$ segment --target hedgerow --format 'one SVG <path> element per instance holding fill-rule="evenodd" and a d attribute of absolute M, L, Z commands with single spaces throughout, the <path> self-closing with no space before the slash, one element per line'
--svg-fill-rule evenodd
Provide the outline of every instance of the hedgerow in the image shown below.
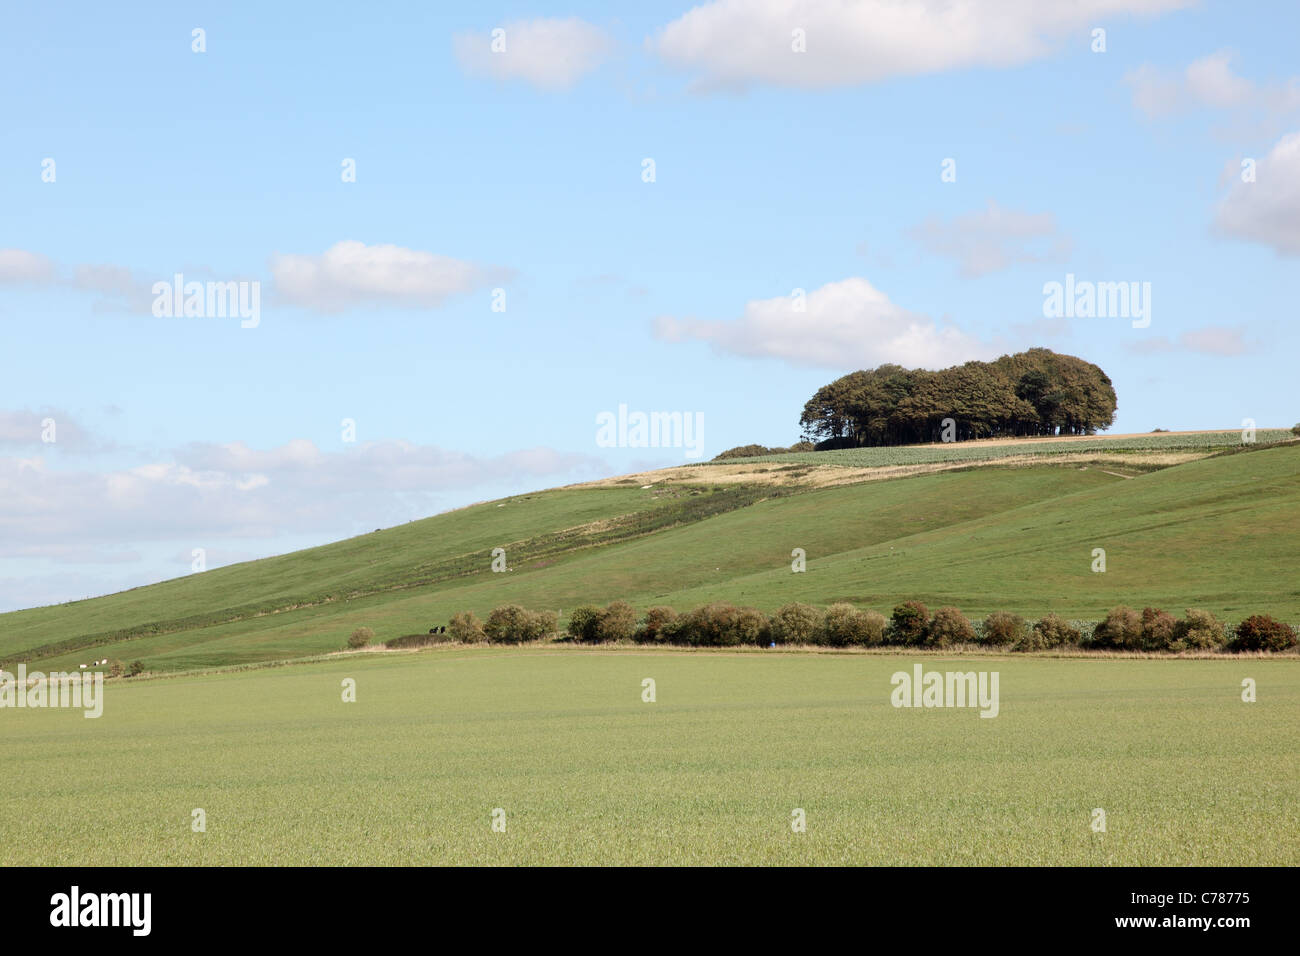
<path fill-rule="evenodd" d="M 876 610 L 838 601 L 825 610 L 798 601 L 783 606 L 769 616 L 754 608 L 716 601 L 682 613 L 668 606 L 651 606 L 639 620 L 634 606 L 618 600 L 606 606 L 582 605 L 570 611 L 565 631 L 569 639 L 592 643 L 640 643 L 706 647 L 816 645 L 840 648 L 888 646 L 931 648 L 990 647 L 1021 653 L 1063 648 L 1150 652 L 1285 651 L 1298 646 L 1294 629 L 1265 615 L 1251 616 L 1232 630 L 1206 610 L 1188 609 L 1181 620 L 1158 608 L 1146 607 L 1141 613 L 1124 605 L 1111 609 L 1100 622 L 1069 621 L 1052 612 L 1032 622 L 1010 612 L 995 612 L 976 624 L 955 607 L 940 607 L 932 616 L 923 603 L 911 600 L 896 605 L 890 620 Z M 465 642 L 516 643 L 557 635 L 557 615 L 552 611 L 533 612 L 514 604 L 493 609 L 485 625 L 468 612 L 452 616 L 447 639 Z M 412 647 L 438 642 L 419 634 L 387 641 L 387 647 Z"/>

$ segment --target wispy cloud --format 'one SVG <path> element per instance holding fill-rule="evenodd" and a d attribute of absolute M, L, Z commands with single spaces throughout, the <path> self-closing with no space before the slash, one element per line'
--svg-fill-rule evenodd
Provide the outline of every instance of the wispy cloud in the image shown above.
<path fill-rule="evenodd" d="M 947 222 L 931 217 L 909 231 L 908 236 L 920 242 L 928 253 L 957 260 L 962 277 L 974 278 L 1005 269 L 1017 263 L 1061 262 L 1067 259 L 1072 247 L 1070 239 L 1059 232 L 1052 213 L 1035 214 L 1002 208 L 991 199 L 984 209 L 970 214 L 958 216 Z"/>
<path fill-rule="evenodd" d="M 121 265 L 105 264 L 61 264 L 41 254 L 19 249 L 0 250 L 0 284 L 35 287 L 93 294 L 97 296 L 93 309 L 102 312 L 124 312 L 137 315 L 151 315 L 154 298 L 152 287 L 155 281 L 172 282 L 173 273 L 146 278 Z"/>
<path fill-rule="evenodd" d="M 584 76 L 600 66 L 614 47 L 612 39 L 604 30 L 577 17 L 544 19 L 509 21 L 493 31 L 457 34 L 453 38 L 453 50 L 458 61 L 466 73 L 503 80 L 519 79 L 543 90 L 555 91 L 568 89 Z"/>
<path fill-rule="evenodd" d="M 1253 350 L 1247 340 L 1244 329 L 1237 327 L 1210 326 L 1181 333 L 1175 340 L 1160 335 L 1130 345 L 1129 350 L 1138 354 L 1191 353 L 1228 357 L 1244 354 Z"/>
<path fill-rule="evenodd" d="M 601 293 L 618 292 L 631 299 L 645 298 L 649 291 L 645 286 L 632 281 L 621 275 L 610 273 L 605 273 L 600 275 L 579 277 L 572 284 L 573 291 L 581 296 L 596 295 Z"/>
<path fill-rule="evenodd" d="M 40 410 L 24 409 L 0 410 L 0 448 L 15 451 L 34 451 L 58 448 L 80 452 L 109 450 L 112 446 L 96 439 L 66 410 L 48 407 Z"/>
<path fill-rule="evenodd" d="M 1217 110 L 1256 111 L 1265 114 L 1283 115 L 1300 109 L 1300 77 L 1293 76 L 1284 81 L 1258 84 L 1233 72 L 1234 53 L 1228 50 L 1220 50 L 1192 62 L 1182 72 L 1170 72 L 1146 63 L 1125 75 L 1124 82 L 1131 88 L 1133 105 L 1150 119 L 1199 108 Z"/>

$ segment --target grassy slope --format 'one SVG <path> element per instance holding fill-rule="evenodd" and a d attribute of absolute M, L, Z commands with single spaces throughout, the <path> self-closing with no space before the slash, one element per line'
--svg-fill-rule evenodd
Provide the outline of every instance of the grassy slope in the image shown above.
<path fill-rule="evenodd" d="M 905 597 L 955 604 L 971 615 L 1004 608 L 1034 615 L 1049 608 L 1073 617 L 1095 618 L 1115 603 L 1159 604 L 1176 611 L 1193 604 L 1233 618 L 1257 611 L 1300 619 L 1300 586 L 1292 575 L 1300 532 L 1300 446 L 1286 446 L 1194 462 L 1127 480 L 1076 467 L 986 468 L 806 492 L 763 501 L 701 519 L 703 507 L 730 508 L 755 498 L 743 489 L 727 500 L 637 488 L 554 491 L 483 505 L 305 552 L 218 570 L 100 599 L 0 616 L 0 656 L 85 634 L 192 616 L 205 625 L 65 653 L 37 655 L 43 667 L 68 666 L 103 654 L 166 669 L 295 656 L 339 648 L 352 627 L 369 624 L 382 638 L 420 631 L 466 608 L 481 614 L 506 601 L 563 611 L 581 602 L 626 598 L 641 606 L 660 602 L 683 608 L 715 598 L 770 608 L 795 598 L 821 604 L 845 597 L 883 610 Z M 336 595 L 330 603 L 221 623 L 225 608 L 292 602 L 302 595 Z M 488 572 L 490 548 L 505 546 L 513 570 L 504 575 Z M 797 546 L 808 551 L 808 573 L 790 574 L 790 551 Z M 594 536 L 556 536 L 554 531 L 603 520 Z M 447 572 L 433 583 L 359 596 L 385 584 L 415 582 Z M 1108 573 L 1090 573 L 1093 547 L 1107 549 Z M 637 515 L 621 526 L 617 515 Z"/>
<path fill-rule="evenodd" d="M 423 631 L 459 610 L 472 609 L 481 614 L 506 601 L 561 610 L 591 599 L 671 600 L 671 592 L 775 567 L 788 569 L 792 547 L 805 547 L 810 554 L 889 539 L 1018 506 L 1022 501 L 1050 499 L 1068 490 L 1114 484 L 1119 480 L 1094 471 L 1045 468 L 937 475 L 900 482 L 838 488 L 775 499 L 617 544 L 562 553 L 534 561 L 521 560 L 509 543 L 588 515 L 612 516 L 624 511 L 669 507 L 681 499 L 655 498 L 665 492 L 638 488 L 555 492 L 511 500 L 504 509 L 491 503 L 299 554 L 310 567 L 341 574 L 366 560 L 373 543 L 389 535 L 398 540 L 386 553 L 406 546 L 412 563 L 421 560 L 433 541 L 451 547 L 465 540 L 447 518 L 488 524 L 469 543 L 475 547 L 477 573 L 418 588 L 339 600 L 327 604 L 143 637 L 95 648 L 33 657 L 47 668 L 73 666 L 97 655 L 145 660 L 151 668 L 176 668 L 270 659 L 338 649 L 355 626 L 368 625 L 382 638 Z M 150 620 L 214 613 L 223 606 L 246 603 L 236 573 L 268 591 L 275 587 L 275 569 L 286 564 L 298 575 L 293 555 L 200 574 L 113 597 L 131 599 Z M 131 620 L 120 608 L 107 620 L 96 606 L 108 598 L 1 617 L 40 617 L 17 635 L 0 637 L 0 650 L 34 647 Z M 512 570 L 502 575 L 489 571 L 491 546 L 505 546 Z M 212 584 L 225 573 L 232 579 L 216 589 Z M 296 594 L 291 586 L 281 586 L 278 593 Z M 789 544 L 794 528 L 801 544 Z M 97 616 L 83 620 L 82 609 Z"/>
<path fill-rule="evenodd" d="M 1300 761 L 1293 729 L 1300 718 L 1300 662 L 1285 660 L 1164 661 L 980 658 L 977 667 L 1000 670 L 1001 714 L 990 721 L 969 710 L 898 710 L 889 706 L 889 675 L 905 664 L 896 658 L 768 653 L 724 654 L 454 648 L 413 655 L 359 657 L 290 668 L 109 685 L 103 718 L 90 721 L 71 711 L 6 711 L 0 725 L 7 780 L 0 825 L 0 864 L 295 864 L 564 863 L 1298 865 Z M 1259 680 L 1259 703 L 1239 701 L 1242 676 Z M 807 833 L 792 834 L 788 821 L 795 806 L 807 813 Z M 507 833 L 491 833 L 489 820 L 496 806 L 507 811 Z M 358 702 L 341 703 L 340 680 L 356 678 Z M 640 681 L 656 678 L 658 702 L 642 704 Z M 1094 807 L 1107 810 L 1107 833 L 1088 829 Z M 191 809 L 207 812 L 207 833 L 190 832 Z M 931 656 L 928 669 L 950 670 L 953 663 Z"/>
<path fill-rule="evenodd" d="M 762 596 L 764 606 L 799 599 L 827 603 L 841 598 L 887 610 L 901 595 L 920 598 L 932 606 L 951 602 L 974 614 L 1003 609 L 1034 615 L 1050 609 L 1071 617 L 1095 619 L 1114 604 L 1157 605 L 1176 611 L 1195 605 L 1234 619 L 1265 611 L 1292 621 L 1300 620 L 1300 581 L 1293 572 L 1300 549 L 1300 447 L 1288 447 L 1202 460 L 988 517 L 809 562 L 807 578 L 774 571 L 727 583 L 730 591 Z M 723 596 L 723 588 L 702 587 L 678 595 L 687 606 Z M 1093 548 L 1106 550 L 1107 572 L 1091 572 Z"/>
<path fill-rule="evenodd" d="M 320 547 L 218 569 L 94 599 L 0 615 L 0 655 L 78 634 L 98 632 L 247 605 L 281 606 L 399 581 L 421 567 L 464 554 L 489 553 L 492 547 L 657 505 L 647 497 L 626 489 L 613 489 L 603 497 L 554 491 L 508 499 L 506 508 L 497 508 L 494 503 L 476 506 Z"/>

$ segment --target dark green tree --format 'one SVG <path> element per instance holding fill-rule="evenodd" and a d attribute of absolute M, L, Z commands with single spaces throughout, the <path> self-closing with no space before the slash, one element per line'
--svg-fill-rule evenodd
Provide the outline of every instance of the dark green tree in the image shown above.
<path fill-rule="evenodd" d="M 820 448 L 891 445 L 941 441 L 945 435 L 945 421 L 951 419 L 956 440 L 1011 436 L 1093 434 L 1113 424 L 1117 401 L 1112 382 L 1099 367 L 1076 357 L 1036 348 L 988 362 L 974 361 L 937 371 L 911 370 L 892 364 L 850 373 L 820 388 L 805 405 L 799 421 L 803 436 Z"/>

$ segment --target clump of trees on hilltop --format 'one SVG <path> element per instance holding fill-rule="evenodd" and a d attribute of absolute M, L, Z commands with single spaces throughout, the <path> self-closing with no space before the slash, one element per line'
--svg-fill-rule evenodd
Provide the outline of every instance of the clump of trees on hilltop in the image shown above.
<path fill-rule="evenodd" d="M 1111 380 L 1097 365 L 1040 347 L 988 362 L 974 361 L 937 371 L 908 369 L 892 364 L 850 373 L 819 389 L 806 404 L 799 422 L 805 439 L 816 442 L 817 449 L 918 443 L 979 438 L 1093 434 L 1112 425 L 1118 401 Z M 944 419 L 954 420 L 954 433 L 944 436 Z"/>

